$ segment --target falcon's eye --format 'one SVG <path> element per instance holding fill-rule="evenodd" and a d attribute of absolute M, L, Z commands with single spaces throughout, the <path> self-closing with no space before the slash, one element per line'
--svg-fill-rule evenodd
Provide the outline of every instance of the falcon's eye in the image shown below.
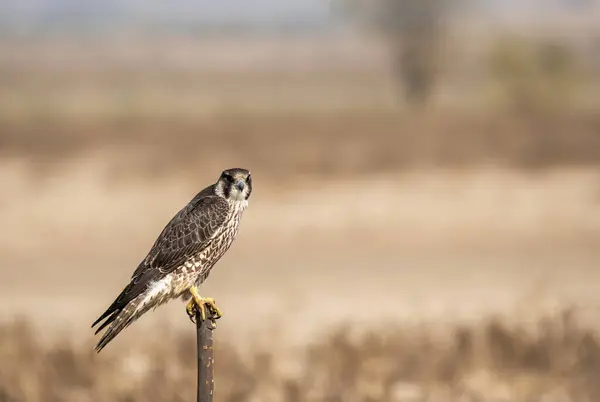
<path fill-rule="evenodd" d="M 222 174 L 223 178 L 224 178 L 229 182 L 233 182 L 234 180 L 234 178 L 227 172 L 223 172 Z"/>

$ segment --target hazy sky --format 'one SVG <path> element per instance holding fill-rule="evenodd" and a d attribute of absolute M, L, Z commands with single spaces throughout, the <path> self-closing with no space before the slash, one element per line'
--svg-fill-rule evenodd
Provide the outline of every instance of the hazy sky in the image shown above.
<path fill-rule="evenodd" d="M 144 27 L 195 28 L 207 25 L 248 25 L 267 28 L 271 26 L 323 26 L 332 25 L 339 20 L 331 11 L 329 2 L 342 0 L 137 0 L 0 0 L 0 32 L 14 31 L 31 32 L 57 29 L 61 30 L 86 29 L 103 31 L 113 29 Z M 476 0 L 472 3 L 500 18 L 525 18 L 529 15 L 557 7 L 577 8 L 592 4 L 599 4 L 599 0 Z"/>
<path fill-rule="evenodd" d="M 77 17 L 84 13 L 91 13 L 96 12 L 145 16 L 153 15 L 159 17 L 177 16 L 184 17 L 191 12 L 194 18 L 205 20 L 268 20 L 282 17 L 287 18 L 295 16 L 299 18 L 314 17 L 318 18 L 328 14 L 328 7 L 327 0 L 213 0 L 120 0 L 0 0 L 0 9 L 5 13 L 21 16 L 32 15 L 56 15 Z"/>
<path fill-rule="evenodd" d="M 259 27 L 280 26 L 295 26 L 326 25 L 330 23 L 331 17 L 328 0 L 165 0 L 0 0 L 0 31 L 18 31 L 22 33 L 58 30 L 79 30 L 136 29 L 140 27 L 169 27 L 196 28 L 205 25 L 250 25 Z"/>

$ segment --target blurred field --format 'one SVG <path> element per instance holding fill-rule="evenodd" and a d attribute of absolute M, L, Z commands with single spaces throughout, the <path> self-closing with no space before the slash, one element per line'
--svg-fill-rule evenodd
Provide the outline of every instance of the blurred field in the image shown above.
<path fill-rule="evenodd" d="M 564 74 L 507 91 L 513 108 L 499 107 L 501 97 L 482 66 L 482 51 L 455 50 L 445 57 L 453 59 L 433 106 L 419 113 L 404 109 L 395 91 L 386 55 L 376 41 L 352 38 L 316 40 L 231 39 L 188 41 L 143 41 L 127 40 L 86 44 L 75 41 L 0 42 L 0 53 L 3 58 L 0 74 L 0 151 L 4 157 L 26 159 L 32 166 L 44 169 L 71 157 L 85 158 L 93 154 L 109 155 L 119 176 L 186 174 L 233 163 L 250 165 L 268 181 L 280 174 L 339 177 L 426 167 L 463 167 L 491 164 L 513 167 L 592 166 L 600 162 L 600 120 L 596 108 L 597 81 L 570 82 L 572 73 L 583 78 L 586 72 L 575 67 Z M 520 87 L 523 80 L 535 81 L 528 57 L 521 61 L 520 47 L 500 47 L 497 63 L 503 64 L 502 83 Z M 562 103 L 536 106 L 539 97 L 555 93 Z M 586 90 L 571 100 L 570 92 L 583 85 Z"/>
<path fill-rule="evenodd" d="M 567 310 L 542 318 L 530 328 L 509 325 L 493 317 L 475 326 L 452 326 L 444 331 L 428 326 L 389 326 L 384 329 L 370 329 L 367 334 L 356 336 L 351 329 L 342 327 L 321 338 L 315 338 L 303 349 L 291 349 L 282 343 L 276 332 L 265 330 L 259 339 L 248 339 L 246 343 L 231 344 L 220 339 L 216 347 L 216 399 L 224 401 L 397 401 L 594 401 L 600 396 L 597 378 L 600 361 L 600 346 L 596 333 L 581 325 L 577 311 Z M 166 328 L 157 329 L 161 339 L 145 337 L 124 342 L 100 357 L 95 357 L 88 347 L 68 336 L 49 346 L 40 343 L 34 330 L 23 322 L 0 328 L 0 397 L 4 401 L 133 401 L 157 400 L 184 401 L 194 398 L 195 340 L 189 332 L 179 335 Z"/>
<path fill-rule="evenodd" d="M 195 391 L 193 333 L 181 303 L 173 302 L 148 315 L 117 338 L 99 357 L 91 353 L 94 340 L 89 326 L 119 292 L 159 232 L 176 211 L 227 167 L 243 166 L 252 170 L 256 187 L 236 244 L 211 275 L 203 293 L 215 297 L 226 315 L 218 326 L 217 395 L 221 401 L 592 401 L 598 399 L 600 276 L 600 123 L 594 90 L 598 81 L 590 81 L 584 94 L 571 102 L 519 105 L 540 95 L 527 93 L 508 108 L 488 93 L 488 80 L 464 87 L 465 77 L 479 77 L 482 67 L 447 77 L 431 107 L 409 111 L 397 98 L 382 49 L 354 41 L 233 41 L 79 43 L 75 41 L 0 43 L 0 220 L 4 229 L 0 234 L 0 402 L 189 400 Z"/>

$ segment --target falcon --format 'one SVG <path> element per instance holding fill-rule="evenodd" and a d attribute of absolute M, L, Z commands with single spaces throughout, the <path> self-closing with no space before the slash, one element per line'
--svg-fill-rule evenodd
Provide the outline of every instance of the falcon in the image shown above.
<path fill-rule="evenodd" d="M 247 207 L 252 190 L 251 174 L 247 169 L 233 168 L 222 172 L 217 182 L 200 191 L 188 204 L 177 213 L 161 232 L 151 249 L 135 270 L 128 284 L 103 314 L 92 324 L 92 328 L 104 321 L 96 331 L 95 335 L 108 326 L 95 348 L 98 353 L 123 330 L 148 311 L 176 298 L 190 299 L 186 307 L 186 312 L 194 323 L 197 311 L 203 320 L 207 319 L 206 308 L 217 319 L 223 315 L 216 305 L 214 299 L 201 297 L 198 292 L 198 287 L 205 281 L 213 267 L 227 251 L 233 242 L 238 232 L 240 220 Z"/>

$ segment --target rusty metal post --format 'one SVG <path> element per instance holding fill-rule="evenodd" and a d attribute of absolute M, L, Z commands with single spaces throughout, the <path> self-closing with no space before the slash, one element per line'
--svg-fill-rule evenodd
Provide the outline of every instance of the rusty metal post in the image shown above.
<path fill-rule="evenodd" d="M 210 309 L 206 309 L 207 317 L 203 321 L 199 311 L 196 314 L 197 345 L 198 370 L 197 385 L 197 402 L 213 402 L 214 390 L 214 360 L 213 337 L 213 331 L 216 327 L 215 319 L 213 314 Z"/>

